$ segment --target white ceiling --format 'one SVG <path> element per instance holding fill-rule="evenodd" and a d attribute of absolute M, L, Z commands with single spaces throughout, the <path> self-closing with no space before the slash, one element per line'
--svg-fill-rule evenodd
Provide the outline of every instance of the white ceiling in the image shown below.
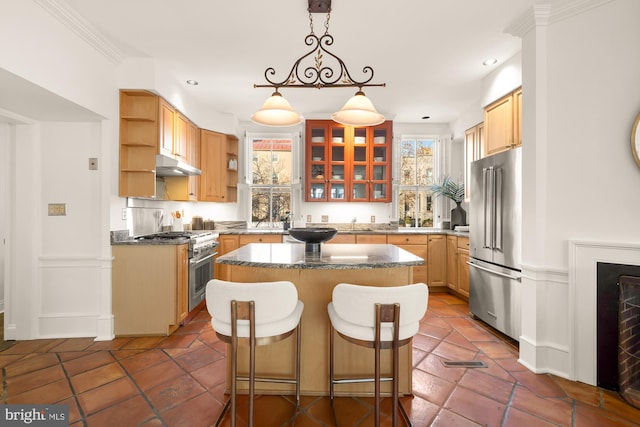
<path fill-rule="evenodd" d="M 480 80 L 495 68 L 481 65 L 484 59 L 495 58 L 501 63 L 520 51 L 521 41 L 503 31 L 532 6 L 535 0 L 333 0 L 329 31 L 334 37 L 334 45 L 329 49 L 344 61 L 354 79 L 365 80 L 361 69 L 369 64 L 375 73 L 372 83 L 387 83 L 385 88 L 364 88 L 367 94 L 379 111 L 390 119 L 406 123 L 423 123 L 422 116 L 430 116 L 429 123 L 440 123 L 453 121 L 480 98 Z M 200 0 L 66 0 L 66 3 L 127 56 L 152 58 L 181 84 L 200 106 L 223 113 L 233 113 L 241 120 L 247 120 L 273 91 L 267 88 L 253 88 L 254 83 L 263 84 L 265 68 L 274 67 L 276 80 L 284 80 L 295 60 L 308 51 L 303 39 L 310 31 L 306 0 L 244 0 L 226 1 Z M 356 88 L 282 89 L 282 93 L 297 111 L 309 119 L 336 111 L 355 92 Z M 314 30 L 319 37 L 324 30 L 325 14 L 314 14 Z M 198 80 L 199 86 L 188 87 L 185 82 L 188 78 Z"/>

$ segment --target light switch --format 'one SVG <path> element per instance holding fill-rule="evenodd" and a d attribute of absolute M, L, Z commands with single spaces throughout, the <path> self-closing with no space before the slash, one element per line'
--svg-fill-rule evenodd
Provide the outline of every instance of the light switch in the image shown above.
<path fill-rule="evenodd" d="M 66 214 L 66 204 L 62 203 L 51 203 L 49 204 L 48 205 L 48 216 L 65 216 Z"/>
<path fill-rule="evenodd" d="M 98 159 L 96 158 L 89 158 L 89 170 L 98 170 Z"/>
<path fill-rule="evenodd" d="M 328 215 L 322 215 L 321 218 L 321 222 L 328 222 Z"/>

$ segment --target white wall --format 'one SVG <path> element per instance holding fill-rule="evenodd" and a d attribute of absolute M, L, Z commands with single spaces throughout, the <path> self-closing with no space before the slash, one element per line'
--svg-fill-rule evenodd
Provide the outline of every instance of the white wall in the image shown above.
<path fill-rule="evenodd" d="M 7 178 L 7 171 L 10 167 L 9 162 L 9 156 L 5 155 L 0 159 L 0 190 L 0 280 L 0 312 L 4 312 L 4 305 L 5 300 L 4 296 L 5 282 L 6 281 L 5 274 L 5 266 L 7 257 L 8 239 L 8 231 L 9 191 L 9 183 Z M 0 119 L 0 153 L 9 153 L 10 130 L 9 125 Z"/>
<path fill-rule="evenodd" d="M 568 289 L 568 241 L 573 239 L 633 243 L 640 241 L 640 227 L 636 226 L 640 201 L 634 189 L 640 188 L 640 172 L 630 152 L 630 133 L 634 118 L 640 110 L 640 57 L 632 53 L 640 51 L 640 27 L 636 24 L 640 11 L 640 3 L 635 0 L 593 1 L 583 2 L 583 9 L 576 13 L 570 9 L 538 4 L 536 27 L 527 29 L 523 39 L 523 328 L 520 344 L 522 362 L 537 372 L 550 372 L 569 377 L 574 355 L 570 354 L 573 327 Z M 595 307 L 576 307 L 576 310 L 594 311 Z"/>
<path fill-rule="evenodd" d="M 8 198 L 9 256 L 5 263 L 7 282 L 5 286 L 5 338 L 10 339 L 28 339 L 48 337 L 87 336 L 108 339 L 113 336 L 111 313 L 111 285 L 109 227 L 109 204 L 113 190 L 110 184 L 117 173 L 113 168 L 110 148 L 118 142 L 118 100 L 114 61 L 53 16 L 56 4 L 39 1 L 4 2 L 0 22 L 0 68 L 20 76 L 31 83 L 32 102 L 37 102 L 38 89 L 49 91 L 86 109 L 95 112 L 92 123 L 74 123 L 74 117 L 60 112 L 61 120 L 68 123 L 39 123 L 33 119 L 11 127 L 8 152 L 10 169 L 2 173 L 9 183 Z M 66 203 L 68 211 L 65 217 L 47 216 L 47 203 Z M 88 157 L 98 157 L 99 171 L 88 171 Z"/>

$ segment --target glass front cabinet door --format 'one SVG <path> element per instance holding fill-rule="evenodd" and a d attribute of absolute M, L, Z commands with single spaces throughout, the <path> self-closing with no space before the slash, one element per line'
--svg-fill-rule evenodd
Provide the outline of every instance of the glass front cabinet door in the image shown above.
<path fill-rule="evenodd" d="M 311 120 L 306 122 L 305 201 L 360 202 L 391 202 L 391 166 L 392 122 L 388 121 L 375 127 L 356 128 L 345 126 L 329 120 Z"/>

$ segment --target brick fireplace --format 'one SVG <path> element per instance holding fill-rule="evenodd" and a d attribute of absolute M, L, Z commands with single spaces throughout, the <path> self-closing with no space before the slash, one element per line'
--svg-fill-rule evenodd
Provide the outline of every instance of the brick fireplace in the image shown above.
<path fill-rule="evenodd" d="M 619 282 L 618 344 L 618 381 L 620 393 L 626 401 L 637 408 L 640 408 L 640 276 L 621 276 Z"/>

